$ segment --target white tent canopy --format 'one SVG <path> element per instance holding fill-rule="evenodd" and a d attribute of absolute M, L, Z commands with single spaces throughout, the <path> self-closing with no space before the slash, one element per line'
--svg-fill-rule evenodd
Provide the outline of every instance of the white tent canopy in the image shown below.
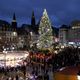
<path fill-rule="evenodd" d="M 29 55 L 30 54 L 26 51 L 18 51 L 20 52 L 16 51 L 18 52 L 6 52 L 0 53 L 0 67 L 4 66 L 4 67 L 8 66 L 13 67 L 20 65 L 21 62 L 26 59 Z"/>

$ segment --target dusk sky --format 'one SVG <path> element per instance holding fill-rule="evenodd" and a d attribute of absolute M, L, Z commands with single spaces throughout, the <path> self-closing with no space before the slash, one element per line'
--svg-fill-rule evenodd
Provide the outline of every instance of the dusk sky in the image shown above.
<path fill-rule="evenodd" d="M 0 19 L 5 20 L 9 22 L 13 21 L 12 20 L 13 13 L 15 12 L 18 24 L 19 24 L 19 26 L 24 23 L 29 24 L 30 24 L 32 11 L 34 10 L 36 21 L 37 19 L 37 23 L 39 21 L 42 15 L 44 9 L 46 9 L 48 13 L 50 20 L 52 24 L 52 25 L 57 26 L 59 26 L 63 24 L 69 24 L 71 21 L 76 20 L 80 20 L 80 0 L 0 0 Z"/>

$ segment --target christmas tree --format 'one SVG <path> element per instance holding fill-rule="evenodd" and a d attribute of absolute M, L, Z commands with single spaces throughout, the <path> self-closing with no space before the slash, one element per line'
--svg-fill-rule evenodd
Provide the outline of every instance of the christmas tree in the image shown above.
<path fill-rule="evenodd" d="M 52 29 L 50 21 L 48 16 L 47 13 L 46 9 L 44 9 L 43 16 L 42 15 L 39 27 L 39 37 L 38 41 L 37 46 L 39 49 L 48 49 L 52 48 L 53 38 L 52 33 Z"/>

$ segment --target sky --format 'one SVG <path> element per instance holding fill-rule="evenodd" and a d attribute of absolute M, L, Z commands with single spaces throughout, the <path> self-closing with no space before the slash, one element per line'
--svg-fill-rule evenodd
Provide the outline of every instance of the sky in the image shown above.
<path fill-rule="evenodd" d="M 51 22 L 53 26 L 59 27 L 60 25 L 65 24 L 69 24 L 72 22 L 70 21 L 76 20 L 80 20 L 80 0 L 0 0 L 0 19 L 5 20 L 11 23 L 13 14 L 15 11 L 17 21 L 19 25 L 17 26 L 21 26 L 20 25 L 25 23 L 26 24 L 30 24 L 31 22 L 31 15 L 33 10 L 35 15 L 36 21 L 36 25 L 37 23 L 40 19 L 43 13 L 44 9 L 46 9 Z"/>

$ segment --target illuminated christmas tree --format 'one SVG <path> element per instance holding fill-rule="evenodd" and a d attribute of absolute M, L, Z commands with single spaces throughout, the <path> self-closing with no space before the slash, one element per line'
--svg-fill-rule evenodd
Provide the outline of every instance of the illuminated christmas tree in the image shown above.
<path fill-rule="evenodd" d="M 48 49 L 52 48 L 53 41 L 52 30 L 51 24 L 48 16 L 47 13 L 46 9 L 44 9 L 43 16 L 42 15 L 39 27 L 39 37 L 38 41 L 37 46 L 39 49 Z"/>

